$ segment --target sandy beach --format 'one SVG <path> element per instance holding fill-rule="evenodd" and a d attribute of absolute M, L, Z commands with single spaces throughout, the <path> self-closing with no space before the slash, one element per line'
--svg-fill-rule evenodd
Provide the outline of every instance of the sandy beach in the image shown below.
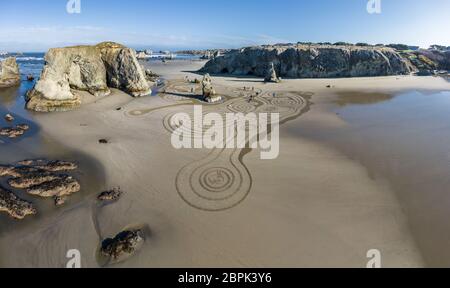
<path fill-rule="evenodd" d="M 287 114 L 280 131 L 280 156 L 274 160 L 261 160 L 258 149 L 247 151 L 235 150 L 213 151 L 206 149 L 177 150 L 172 148 L 169 117 L 176 112 L 192 113 L 193 105 L 199 103 L 187 96 L 195 85 L 185 82 L 185 77 L 193 79 L 202 77 L 192 73 L 202 67 L 202 61 L 171 61 L 166 64 L 152 62 L 149 67 L 165 80 L 166 86 L 158 89 L 159 93 L 151 97 L 133 98 L 118 90 L 103 98 L 86 95 L 82 107 L 68 113 L 32 114 L 41 131 L 68 149 L 81 152 L 98 162 L 103 176 L 97 184 L 99 192 L 119 186 L 125 194 L 119 202 L 104 206 L 98 205 L 93 193 L 72 205 L 30 225 L 0 234 L 1 267 L 64 267 L 67 261 L 66 254 L 69 249 L 77 249 L 82 253 L 82 267 L 100 267 L 97 255 L 101 239 L 113 236 L 127 228 L 138 227 L 146 231 L 146 243 L 138 254 L 116 267 L 366 267 L 368 250 L 375 249 L 382 251 L 383 267 L 417 267 L 445 265 L 446 261 L 438 261 L 426 243 L 423 227 L 425 218 L 411 217 L 411 200 L 387 175 L 372 176 L 373 166 L 357 157 L 365 152 L 362 146 L 352 157 L 348 151 L 353 144 L 337 144 L 323 135 L 352 125 L 334 109 L 360 101 L 356 95 L 365 95 L 368 102 L 388 101 L 400 92 L 416 90 L 430 93 L 450 90 L 450 83 L 441 78 L 409 76 L 341 79 L 285 80 L 278 84 L 265 84 L 257 78 L 212 77 L 219 94 L 227 95 L 227 103 L 204 106 L 207 111 L 220 111 L 228 107 L 243 112 L 247 111 L 244 86 L 261 92 L 261 96 L 276 94 L 296 101 Z M 195 200 L 183 198 L 189 185 L 189 168 L 208 173 L 218 166 L 225 175 L 229 171 L 242 198 L 239 202 L 232 198 L 193 205 Z M 378 157 L 389 157 L 390 149 L 379 150 Z M 211 205 L 221 211 L 208 211 L 204 205 Z M 99 144 L 99 139 L 107 139 L 108 144 Z"/>

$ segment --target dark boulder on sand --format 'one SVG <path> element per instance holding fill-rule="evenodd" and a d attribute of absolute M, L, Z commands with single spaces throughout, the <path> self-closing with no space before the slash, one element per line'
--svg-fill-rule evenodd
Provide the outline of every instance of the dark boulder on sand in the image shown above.
<path fill-rule="evenodd" d="M 114 188 L 114 189 L 107 191 L 102 192 L 97 198 L 99 201 L 106 202 L 113 202 L 119 200 L 123 194 L 120 188 Z"/>
<path fill-rule="evenodd" d="M 144 233 L 140 230 L 133 230 L 131 231 L 125 231 L 120 233 L 113 238 L 106 239 L 102 242 L 100 251 L 103 257 L 109 258 L 109 263 L 115 263 L 123 261 L 132 256 L 141 248 L 145 240 Z"/>

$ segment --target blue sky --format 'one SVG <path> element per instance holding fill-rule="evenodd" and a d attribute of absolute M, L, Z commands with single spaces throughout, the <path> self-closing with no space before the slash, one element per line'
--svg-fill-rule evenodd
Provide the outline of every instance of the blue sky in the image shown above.
<path fill-rule="evenodd" d="M 403 43 L 425 47 L 435 43 L 450 46 L 450 0 L 381 0 L 382 14 L 369 14 L 366 9 L 368 0 L 163 0 L 81 0 L 81 14 L 70 14 L 65 11 L 68 0 L 0 0 L 0 50 L 15 51 L 44 51 L 51 47 L 78 44 L 91 44 L 107 40 L 117 41 L 135 48 L 145 48 L 162 49 L 238 47 L 258 44 L 305 41 L 318 42 L 335 42 L 339 41 L 379 43 Z"/>

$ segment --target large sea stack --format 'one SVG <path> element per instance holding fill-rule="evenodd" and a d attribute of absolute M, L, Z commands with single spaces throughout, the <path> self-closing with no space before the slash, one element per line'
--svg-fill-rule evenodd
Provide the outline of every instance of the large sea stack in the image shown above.
<path fill-rule="evenodd" d="M 224 55 L 211 60 L 202 68 L 202 72 L 214 74 L 251 75 L 261 77 L 268 75 L 270 67 L 274 64 L 278 76 L 290 78 L 323 78 L 346 77 L 383 76 L 410 74 L 414 69 L 413 65 L 392 48 L 383 47 L 343 45 L 339 46 L 314 44 L 310 45 L 300 44 L 290 45 L 260 46 L 231 51 Z"/>
<path fill-rule="evenodd" d="M 50 49 L 45 57 L 46 64 L 36 85 L 28 94 L 27 108 L 39 112 L 66 111 L 71 110 L 81 105 L 81 99 L 79 91 L 86 91 L 95 96 L 104 96 L 110 93 L 110 88 L 116 88 L 137 97 L 151 94 L 150 85 L 147 81 L 143 70 L 136 57 L 135 51 L 117 43 L 107 42 L 92 46 L 80 46 Z"/>
<path fill-rule="evenodd" d="M 20 76 L 19 67 L 14 57 L 9 57 L 2 61 L 0 61 L 0 88 L 5 88 L 14 86 L 19 85 L 20 81 Z"/>

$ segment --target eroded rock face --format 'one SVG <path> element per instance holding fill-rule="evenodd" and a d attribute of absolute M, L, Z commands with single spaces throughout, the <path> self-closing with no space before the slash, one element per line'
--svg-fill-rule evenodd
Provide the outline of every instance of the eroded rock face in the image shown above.
<path fill-rule="evenodd" d="M 415 53 L 418 55 L 419 61 L 422 60 L 423 64 L 428 64 L 428 65 L 430 69 L 434 69 L 445 70 L 450 71 L 450 50 L 445 51 L 431 50 L 420 50 Z M 425 56 L 425 59 L 421 58 Z"/>
<path fill-rule="evenodd" d="M 5 212 L 9 214 L 13 218 L 20 220 L 24 219 L 27 215 L 35 215 L 37 212 L 31 203 L 21 199 L 11 192 L 1 187 L 0 188 L 0 212 Z"/>
<path fill-rule="evenodd" d="M 18 125 L 14 125 L 7 127 L 0 127 L 0 136 L 3 136 L 11 138 L 16 138 L 23 135 L 23 134 L 30 129 L 29 125 L 25 124 L 16 124 Z M 6 114 L 4 118 L 7 122 L 14 122 L 15 120 L 14 116 L 10 114 Z"/>
<path fill-rule="evenodd" d="M 41 74 L 40 79 L 32 90 L 27 93 L 27 108 L 34 111 L 43 112 L 66 111 L 74 109 L 81 105 L 81 97 L 79 91 L 86 91 L 95 96 L 104 96 L 110 94 L 110 88 L 116 88 L 135 96 L 143 96 L 151 93 L 150 87 L 146 80 L 145 76 L 133 50 L 115 43 L 102 43 L 95 46 L 80 46 L 50 49 L 45 56 L 46 64 Z"/>
<path fill-rule="evenodd" d="M 119 233 L 116 237 L 112 238 L 106 239 L 102 242 L 101 249 L 101 254 L 105 257 L 109 258 L 111 262 L 116 263 L 125 260 L 130 257 L 134 255 L 141 247 L 145 241 L 143 233 L 141 230 L 137 230 L 133 231 L 126 231 Z"/>
<path fill-rule="evenodd" d="M 273 63 L 271 63 L 269 67 L 269 69 L 267 74 L 264 80 L 266 82 L 279 83 L 280 81 L 280 79 L 278 77 Z"/>
<path fill-rule="evenodd" d="M 81 100 L 80 96 L 75 94 L 73 99 L 59 100 L 51 100 L 46 98 L 41 94 L 36 92 L 36 90 L 31 90 L 27 95 L 28 100 L 27 101 L 26 108 L 37 112 L 64 112 L 68 111 L 73 110 L 81 106 Z"/>
<path fill-rule="evenodd" d="M 140 64 L 137 59 L 135 51 L 119 44 L 110 42 L 106 42 L 95 46 L 100 52 L 106 68 L 108 84 L 110 87 L 119 89 L 130 94 L 135 97 L 145 96 L 151 94 L 151 89 L 146 79 L 145 74 Z"/>
<path fill-rule="evenodd" d="M 205 74 L 202 80 L 202 89 L 203 97 L 205 98 L 210 97 L 210 96 L 215 94 L 215 91 L 212 85 L 212 80 L 209 74 Z"/>
<path fill-rule="evenodd" d="M 249 75 L 264 77 L 270 72 L 270 63 L 274 63 L 279 69 L 279 76 L 291 78 L 321 78 L 344 77 L 383 76 L 391 75 L 410 74 L 412 70 L 412 64 L 393 49 L 384 47 L 337 46 L 325 45 L 289 45 L 285 46 L 275 46 L 253 47 L 230 51 L 226 55 L 211 60 L 202 68 L 202 72 L 218 74 Z"/>
<path fill-rule="evenodd" d="M 0 61 L 0 88 L 3 88 L 12 87 L 20 84 L 20 73 L 18 64 L 16 63 L 16 59 L 13 57 L 9 57 L 2 61 Z"/>
<path fill-rule="evenodd" d="M 201 83 L 202 85 L 202 92 L 204 101 L 208 102 L 209 103 L 214 103 L 222 101 L 222 97 L 217 95 L 215 89 L 214 89 L 212 84 L 212 80 L 209 74 L 205 74 L 203 78 Z"/>

